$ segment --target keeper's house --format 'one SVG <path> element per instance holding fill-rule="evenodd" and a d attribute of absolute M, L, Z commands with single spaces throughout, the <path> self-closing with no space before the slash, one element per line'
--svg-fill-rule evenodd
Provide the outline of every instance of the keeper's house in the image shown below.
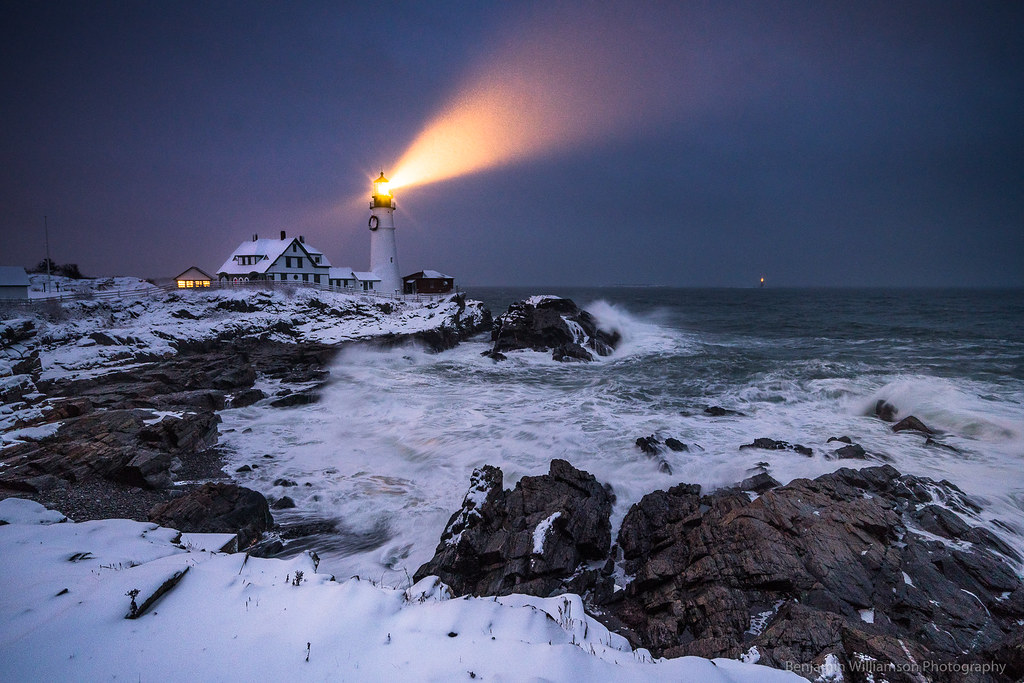
<path fill-rule="evenodd" d="M 17 299 L 22 300 L 30 298 L 28 292 L 30 284 L 29 278 L 24 268 L 17 266 L 0 266 L 0 299 Z"/>
<path fill-rule="evenodd" d="M 441 294 L 451 292 L 454 286 L 454 277 L 433 270 L 425 270 L 403 277 L 403 293 L 408 294 Z"/>
<path fill-rule="evenodd" d="M 346 267 L 332 267 L 329 261 L 320 250 L 305 242 L 304 237 L 288 239 L 285 231 L 281 231 L 281 239 L 261 239 L 255 234 L 250 241 L 244 242 L 235 250 L 218 271 L 219 282 L 234 283 L 252 281 L 300 282 L 365 291 L 377 291 L 382 279 L 373 272 L 359 272 Z"/>
<path fill-rule="evenodd" d="M 175 278 L 176 283 L 178 288 L 195 288 L 210 287 L 213 277 L 197 267 L 193 266 Z"/>
<path fill-rule="evenodd" d="M 287 239 L 285 230 L 280 232 L 280 239 L 262 239 L 254 234 L 251 241 L 243 242 L 222 265 L 217 274 L 221 282 L 274 281 L 309 282 L 328 285 L 331 264 L 321 251 L 306 243 L 303 236 Z"/>

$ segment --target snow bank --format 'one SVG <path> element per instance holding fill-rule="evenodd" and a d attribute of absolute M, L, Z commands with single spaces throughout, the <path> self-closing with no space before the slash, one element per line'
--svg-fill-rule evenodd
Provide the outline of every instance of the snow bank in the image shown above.
<path fill-rule="evenodd" d="M 403 591 L 356 578 L 337 583 L 322 564 L 317 572 L 308 554 L 287 560 L 249 558 L 198 550 L 217 545 L 190 533 L 187 544 L 177 531 L 123 519 L 60 524 L 61 516 L 26 500 L 0 500 L 0 543 L 0 658 L 5 678 L 19 681 L 112 679 L 176 681 L 209 680 L 514 680 L 541 679 L 557 681 L 607 680 L 740 681 L 802 681 L 796 675 L 738 661 L 693 658 L 654 661 L 644 650 L 632 651 L 626 641 L 584 614 L 578 595 L 543 599 L 526 596 L 450 599 L 446 587 L 431 576 Z M 188 568 L 187 574 L 139 619 L 126 619 L 131 602 L 128 592 L 139 588 L 139 601 L 169 576 Z"/>

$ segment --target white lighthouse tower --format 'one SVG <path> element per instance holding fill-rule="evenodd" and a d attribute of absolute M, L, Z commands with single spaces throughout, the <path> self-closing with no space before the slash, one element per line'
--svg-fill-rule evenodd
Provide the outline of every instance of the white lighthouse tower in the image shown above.
<path fill-rule="evenodd" d="M 382 172 L 380 176 L 374 181 L 369 226 L 371 232 L 370 255 L 370 270 L 381 279 L 379 290 L 390 294 L 402 292 L 402 282 L 398 267 L 394 220 L 395 203 L 390 191 L 389 182 Z"/>

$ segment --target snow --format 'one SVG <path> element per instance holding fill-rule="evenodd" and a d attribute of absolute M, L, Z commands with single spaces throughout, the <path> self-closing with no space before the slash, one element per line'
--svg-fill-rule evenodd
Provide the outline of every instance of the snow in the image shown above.
<path fill-rule="evenodd" d="M 35 326 L 30 339 L 0 348 L 0 365 L 9 367 L 35 349 L 40 353 L 43 381 L 72 375 L 82 378 L 171 355 L 184 343 L 237 336 L 261 337 L 284 342 L 340 343 L 392 334 L 409 334 L 437 328 L 450 322 L 460 309 L 453 297 L 427 302 L 379 300 L 355 293 L 337 293 L 307 288 L 283 286 L 276 290 L 229 289 L 158 292 L 146 298 L 72 301 L 63 303 L 57 316 L 43 311 L 23 311 L 18 319 L 0 322 L 0 333 L 27 322 Z M 482 306 L 477 302 L 468 302 L 461 316 L 482 318 Z M 5 382 L 19 381 L 20 374 L 4 378 Z"/>
<path fill-rule="evenodd" d="M 47 437 L 51 436 L 57 432 L 63 422 L 55 422 L 33 427 L 27 427 L 10 431 L 0 434 L 0 447 L 4 447 L 11 444 L 28 441 L 37 441 Z"/>
<path fill-rule="evenodd" d="M 288 559 L 263 559 L 201 550 L 221 541 L 139 522 L 120 520 L 58 523 L 61 516 L 26 500 L 0 500 L 0 552 L 0 660 L 7 680 L 328 680 L 614 680 L 618 681 L 801 682 L 795 674 L 735 660 L 688 658 L 654 660 L 645 650 L 632 651 L 625 640 L 586 615 L 578 595 L 543 598 L 522 595 L 453 599 L 436 577 L 427 577 L 404 591 L 356 577 L 338 583 L 322 563 L 317 572 L 308 554 Z M 139 605 L 165 580 L 186 571 L 179 582 L 136 619 L 126 619 L 135 588 Z"/>
<path fill-rule="evenodd" d="M 902 572 L 902 574 L 905 584 L 910 586 L 914 586 L 913 582 L 911 578 L 906 572 Z"/>
<path fill-rule="evenodd" d="M 842 683 L 844 680 L 842 663 L 834 653 L 829 653 L 825 658 L 820 670 L 819 676 L 815 679 L 816 683 Z"/>
<path fill-rule="evenodd" d="M 750 626 L 746 632 L 755 636 L 760 636 L 772 618 L 778 611 L 780 607 L 784 604 L 785 600 L 780 600 L 775 602 L 769 610 L 761 612 L 751 617 L 750 622 Z"/>
<path fill-rule="evenodd" d="M 873 608 L 863 609 L 858 611 L 860 617 L 862 621 L 869 624 L 873 624 L 875 619 L 875 612 Z"/>
<path fill-rule="evenodd" d="M 552 526 L 555 520 L 561 516 L 561 512 L 556 512 L 540 522 L 539 522 L 533 533 L 533 554 L 542 555 L 544 551 L 544 546 L 546 537 Z"/>
<path fill-rule="evenodd" d="M 453 279 L 452 276 L 444 274 L 438 271 L 432 270 L 422 270 L 422 277 L 428 279 Z"/>

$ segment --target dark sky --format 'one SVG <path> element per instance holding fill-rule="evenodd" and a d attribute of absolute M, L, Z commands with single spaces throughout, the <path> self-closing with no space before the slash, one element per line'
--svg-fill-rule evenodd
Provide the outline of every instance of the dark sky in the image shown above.
<path fill-rule="evenodd" d="M 507 140 L 521 154 L 481 171 L 396 191 L 399 256 L 403 273 L 428 267 L 453 273 L 462 284 L 749 286 L 761 275 L 777 286 L 1024 286 L 1024 2 L 767 2 L 607 3 L 441 3 L 73 2 L 7 1 L 0 10 L 0 264 L 34 265 L 44 254 L 43 215 L 47 215 L 53 260 L 78 263 L 85 274 L 172 277 L 194 263 L 211 273 L 249 235 L 303 234 L 337 265 L 367 267 L 369 181 L 381 168 L 388 174 L 422 130 L 442 112 L 453 110 L 470 83 L 494 88 L 510 115 L 544 112 Z"/>

